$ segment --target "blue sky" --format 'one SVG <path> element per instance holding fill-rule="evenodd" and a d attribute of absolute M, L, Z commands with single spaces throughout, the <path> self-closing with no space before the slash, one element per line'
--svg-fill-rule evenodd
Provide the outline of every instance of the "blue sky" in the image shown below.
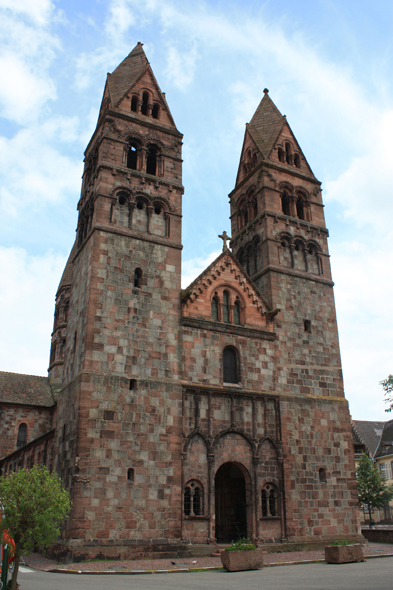
<path fill-rule="evenodd" d="M 228 195 L 234 185 L 246 121 L 250 120 L 267 86 L 276 105 L 287 118 L 317 178 L 322 181 L 336 300 L 346 394 L 354 419 L 387 420 L 379 381 L 393 371 L 391 337 L 393 325 L 391 305 L 392 278 L 393 150 L 393 2 L 384 0 L 373 3 L 348 0 L 249 1 L 123 0 L 98 1 L 0 0 L 0 277 L 0 370 L 46 374 L 56 288 L 75 233 L 84 150 L 94 129 L 106 77 L 140 40 L 164 93 L 179 130 L 184 134 L 183 282 L 189 283 L 221 249 L 217 234 L 230 229 Z"/>

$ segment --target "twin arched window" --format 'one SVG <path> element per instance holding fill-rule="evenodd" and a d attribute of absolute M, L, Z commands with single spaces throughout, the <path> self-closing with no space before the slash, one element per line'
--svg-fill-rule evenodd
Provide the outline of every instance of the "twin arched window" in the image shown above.
<path fill-rule="evenodd" d="M 138 141 L 132 140 L 128 143 L 126 158 L 126 167 L 132 170 L 144 171 L 148 174 L 155 176 L 159 176 L 161 158 L 160 157 L 160 152 L 157 146 L 151 144 L 146 150 L 142 148 Z"/>
<path fill-rule="evenodd" d="M 242 318 L 241 303 L 239 298 L 237 295 L 234 301 L 229 290 L 224 290 L 222 294 L 222 300 L 216 291 L 211 302 L 211 311 L 212 319 L 216 321 L 221 321 L 225 323 L 232 323 L 238 325 L 242 325 L 244 322 Z"/>
<path fill-rule="evenodd" d="M 203 488 L 201 483 L 197 481 L 189 481 L 186 485 L 184 492 L 184 512 L 185 516 L 201 516 L 204 514 L 203 505 Z"/>
<path fill-rule="evenodd" d="M 309 205 L 304 194 L 299 192 L 295 195 L 290 195 L 285 189 L 281 195 L 281 205 L 282 213 L 287 216 L 296 217 L 299 219 L 307 221 L 311 221 L 311 214 Z"/>

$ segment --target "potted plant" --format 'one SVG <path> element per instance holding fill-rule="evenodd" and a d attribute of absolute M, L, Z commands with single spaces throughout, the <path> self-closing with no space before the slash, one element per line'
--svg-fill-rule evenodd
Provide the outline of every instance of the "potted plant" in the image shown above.
<path fill-rule="evenodd" d="M 344 539 L 339 541 L 336 541 L 329 546 L 325 546 L 325 561 L 328 563 L 332 563 L 337 564 L 344 563 L 361 562 L 365 561 L 363 554 L 363 550 L 361 545 L 357 543 L 351 543 Z"/>
<path fill-rule="evenodd" d="M 224 569 L 231 572 L 258 569 L 263 568 L 263 558 L 262 549 L 259 548 L 248 539 L 243 539 L 233 542 L 221 552 L 221 559 Z"/>

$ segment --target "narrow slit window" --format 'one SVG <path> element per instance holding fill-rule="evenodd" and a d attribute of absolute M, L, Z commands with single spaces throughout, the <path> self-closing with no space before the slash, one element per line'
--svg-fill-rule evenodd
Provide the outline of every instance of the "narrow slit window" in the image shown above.
<path fill-rule="evenodd" d="M 134 274 L 134 287 L 140 289 L 142 286 L 142 271 L 140 268 L 136 268 Z"/>
<path fill-rule="evenodd" d="M 135 472 L 134 468 L 128 468 L 127 473 L 127 481 L 132 482 L 134 482 L 135 476 Z"/>
<path fill-rule="evenodd" d="M 148 114 L 149 94 L 147 92 L 144 92 L 142 96 L 141 114 L 146 115 Z"/>
<path fill-rule="evenodd" d="M 216 298 L 213 298 L 211 304 L 211 311 L 212 319 L 216 321 L 218 321 L 218 303 Z"/>
<path fill-rule="evenodd" d="M 223 296 L 223 322 L 228 323 L 229 323 L 229 295 L 227 291 L 224 291 Z"/>
<path fill-rule="evenodd" d="M 158 104 L 154 104 L 152 111 L 152 116 L 154 119 L 158 119 L 159 117 L 159 106 Z"/>
<path fill-rule="evenodd" d="M 156 175 L 157 167 L 157 150 L 154 148 L 150 148 L 148 154 L 147 158 L 146 171 L 147 173 L 152 175 Z"/>
<path fill-rule="evenodd" d="M 233 311 L 234 319 L 234 324 L 240 325 L 240 303 L 238 299 L 235 302 Z"/>

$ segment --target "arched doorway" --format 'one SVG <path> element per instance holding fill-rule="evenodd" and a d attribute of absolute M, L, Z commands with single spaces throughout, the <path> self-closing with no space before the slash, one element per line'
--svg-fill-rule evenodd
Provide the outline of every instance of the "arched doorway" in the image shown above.
<path fill-rule="evenodd" d="M 229 462 L 222 465 L 218 470 L 215 477 L 215 508 L 216 536 L 218 543 L 224 543 L 239 539 L 247 536 L 246 486 L 245 478 L 241 468 L 235 463 Z"/>

